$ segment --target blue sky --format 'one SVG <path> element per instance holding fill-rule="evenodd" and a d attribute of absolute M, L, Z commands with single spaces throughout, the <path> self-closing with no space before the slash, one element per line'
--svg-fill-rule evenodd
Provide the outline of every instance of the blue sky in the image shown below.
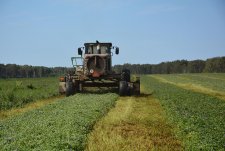
<path fill-rule="evenodd" d="M 111 42 L 115 45 L 120 47 L 120 56 L 113 55 L 113 64 L 121 64 L 126 63 L 139 64 L 148 63 L 153 64 L 180 59 L 194 60 L 195 59 L 205 59 L 218 56 L 225 56 L 225 0 L 126 0 L 0 0 L 0 63 L 14 63 L 22 65 L 46 66 L 50 67 L 61 66 L 71 67 L 70 57 L 77 55 L 77 48 L 83 45 L 84 42 L 93 42 L 96 40 L 107 42 Z"/>

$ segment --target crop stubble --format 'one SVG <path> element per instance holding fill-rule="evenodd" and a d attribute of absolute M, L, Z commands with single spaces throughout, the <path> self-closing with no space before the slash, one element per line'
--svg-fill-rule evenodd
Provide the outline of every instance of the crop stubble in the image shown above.
<path fill-rule="evenodd" d="M 135 151 L 158 150 L 183 150 L 182 143 L 176 137 L 173 132 L 173 126 L 167 122 L 165 118 L 166 116 L 158 100 L 154 98 L 151 94 L 143 94 L 139 97 L 120 97 L 116 104 L 115 108 L 111 109 L 109 113 L 104 117 L 95 125 L 94 130 L 90 133 L 86 150 L 102 151 L 105 150 L 111 151 L 118 150 L 130 150 Z"/>

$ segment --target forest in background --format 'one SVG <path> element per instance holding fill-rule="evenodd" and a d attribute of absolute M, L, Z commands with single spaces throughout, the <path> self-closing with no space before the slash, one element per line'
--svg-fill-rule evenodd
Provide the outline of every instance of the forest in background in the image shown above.
<path fill-rule="evenodd" d="M 0 64 L 0 78 L 31 78 L 48 77 L 52 77 L 56 76 L 63 75 L 69 71 L 73 68 L 61 67 L 47 67 L 39 66 L 23 65 L 9 64 L 3 65 L 5 64 Z"/>
<path fill-rule="evenodd" d="M 132 64 L 116 65 L 114 66 L 114 70 L 118 72 L 125 68 L 130 70 L 132 74 L 166 74 L 185 73 L 225 73 L 225 56 L 223 57 L 218 57 L 210 58 L 206 60 L 194 60 L 190 61 L 184 60 L 179 60 L 168 62 L 163 62 L 159 64 Z"/>
<path fill-rule="evenodd" d="M 163 74 L 184 73 L 204 73 L 202 72 L 209 73 L 225 73 L 225 56 L 223 57 L 218 57 L 210 58 L 206 60 L 194 60 L 190 61 L 184 60 L 179 60 L 168 62 L 163 62 L 159 64 L 128 64 L 128 63 L 121 65 L 116 65 L 112 68 L 117 72 L 121 72 L 124 69 L 128 69 L 130 70 L 132 74 Z M 52 67 L 34 66 L 28 65 L 4 64 L 0 64 L 0 78 L 29 78 L 46 77 L 63 75 L 69 72 L 73 71 L 72 68 L 64 67 Z"/>

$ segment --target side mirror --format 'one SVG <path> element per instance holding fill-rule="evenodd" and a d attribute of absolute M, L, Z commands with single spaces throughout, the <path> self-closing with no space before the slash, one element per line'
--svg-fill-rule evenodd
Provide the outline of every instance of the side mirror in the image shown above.
<path fill-rule="evenodd" d="M 115 52 L 118 56 L 119 52 L 119 48 L 117 46 Z"/>
<path fill-rule="evenodd" d="M 78 48 L 78 55 L 81 55 L 82 57 L 82 52 L 81 48 Z"/>

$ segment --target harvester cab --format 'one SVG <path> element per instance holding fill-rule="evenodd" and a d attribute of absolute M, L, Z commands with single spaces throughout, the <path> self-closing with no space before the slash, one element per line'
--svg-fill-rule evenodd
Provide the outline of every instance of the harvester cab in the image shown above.
<path fill-rule="evenodd" d="M 112 46 L 112 43 L 101 43 L 97 41 L 94 43 L 84 43 L 84 47 L 78 48 L 78 53 L 79 57 L 73 57 L 71 58 L 74 69 L 75 69 L 74 74 L 65 76 L 65 77 L 59 79 L 65 79 L 64 81 L 62 80 L 60 82 L 59 93 L 66 93 L 67 96 L 74 94 L 77 92 L 82 92 L 83 87 L 115 87 L 119 89 L 119 94 L 122 95 L 133 95 L 131 94 L 140 95 L 140 82 L 139 78 L 135 78 L 138 80 L 131 82 L 130 79 L 130 70 L 125 69 L 120 73 L 115 73 L 112 69 L 112 58 L 113 54 L 112 49 L 115 49 L 115 54 L 119 54 L 119 48 L 115 46 Z"/>

